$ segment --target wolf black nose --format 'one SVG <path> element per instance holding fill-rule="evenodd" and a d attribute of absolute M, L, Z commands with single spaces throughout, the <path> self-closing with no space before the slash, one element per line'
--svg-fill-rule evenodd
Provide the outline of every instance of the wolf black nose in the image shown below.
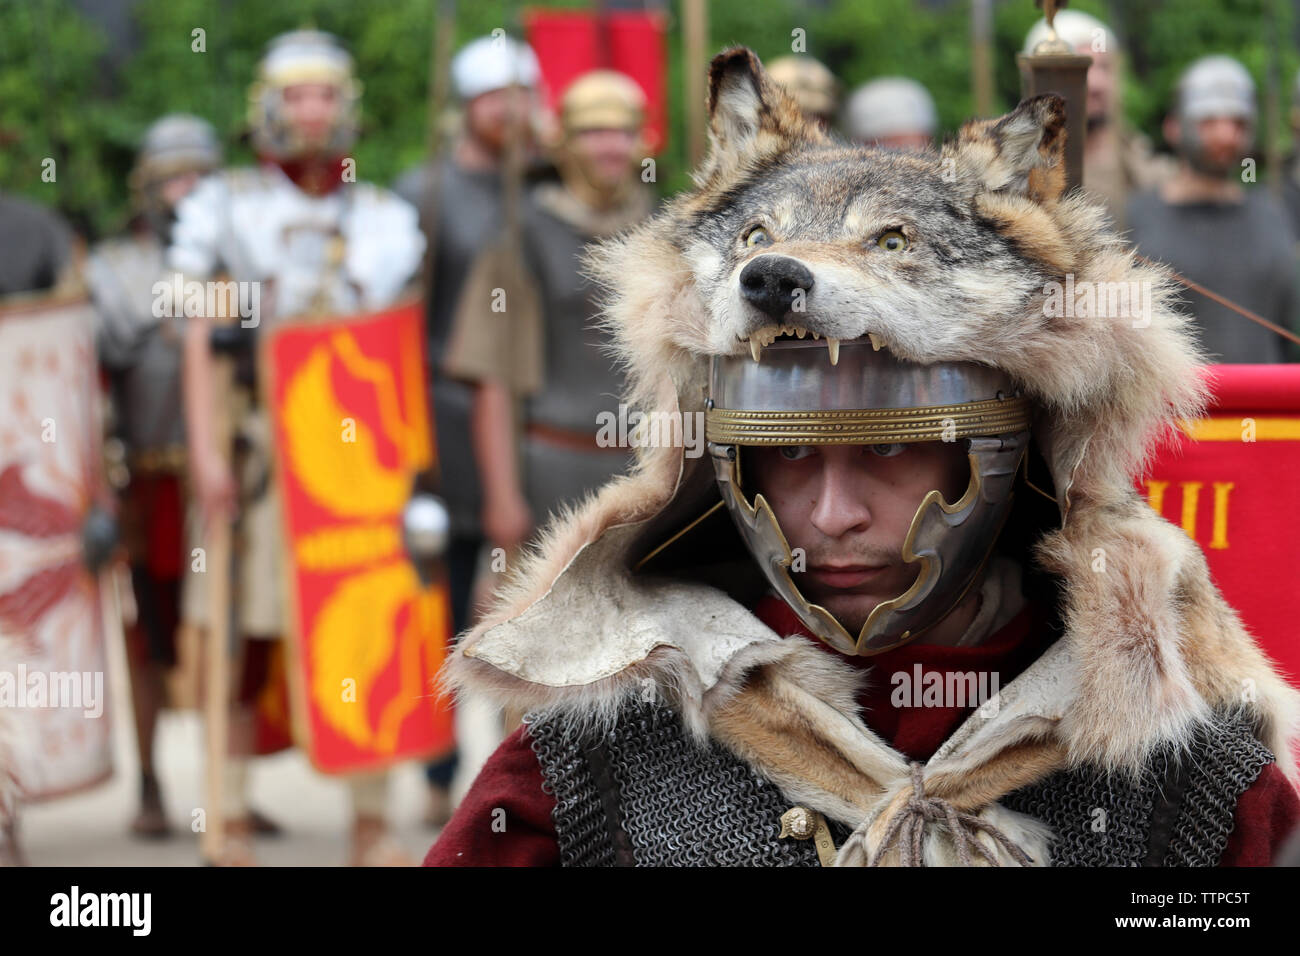
<path fill-rule="evenodd" d="M 814 279 L 809 269 L 797 260 L 786 256 L 762 255 L 751 261 L 742 271 L 740 278 L 741 293 L 746 300 L 763 312 L 779 321 L 792 308 L 797 290 L 807 293 L 813 287 Z"/>

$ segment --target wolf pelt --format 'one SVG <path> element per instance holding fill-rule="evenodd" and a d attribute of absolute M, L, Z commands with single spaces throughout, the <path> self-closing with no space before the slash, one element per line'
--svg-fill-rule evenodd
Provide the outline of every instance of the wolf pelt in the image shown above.
<path fill-rule="evenodd" d="M 628 374 L 630 404 L 645 410 L 702 411 L 709 355 L 746 354 L 750 332 L 771 321 L 743 307 L 737 277 L 754 252 L 742 242 L 747 231 L 761 224 L 773 240 L 759 250 L 797 257 L 815 274 L 800 325 L 843 340 L 874 333 L 897 355 L 916 362 L 969 361 L 994 365 L 1008 372 L 1036 403 L 1035 439 L 1052 474 L 1064 522 L 1037 542 L 1031 558 L 1064 581 L 1064 637 L 1077 664 L 1078 694 L 1055 730 L 1069 762 L 1136 774 L 1154 748 L 1166 742 L 1186 745 L 1194 725 L 1215 710 L 1245 711 L 1287 775 L 1297 779 L 1292 749 L 1300 722 L 1300 695 L 1284 682 L 1212 583 L 1198 545 L 1142 502 L 1133 485 L 1148 456 L 1180 419 L 1196 418 L 1208 398 L 1199 372 L 1204 360 L 1164 271 L 1138 261 L 1091 200 L 1064 192 L 1064 107 L 1057 96 L 1034 97 L 999 119 L 971 121 L 941 151 L 912 155 L 842 145 L 806 121 L 750 51 L 737 47 L 714 58 L 709 77 L 710 151 L 688 190 L 646 223 L 596 248 L 587 265 L 606 290 L 605 316 Z M 605 546 L 591 606 L 613 599 L 622 608 L 654 604 L 615 557 L 630 527 L 660 513 L 699 462 L 685 459 L 682 448 L 641 448 L 636 469 L 550 522 L 533 553 L 514 572 L 483 621 L 463 636 L 446 676 L 451 684 L 478 688 L 521 707 L 566 709 L 580 719 L 600 721 L 650 680 L 691 701 L 692 671 L 674 648 L 660 648 L 625 669 L 566 686 L 533 682 L 473 656 L 479 640 L 507 621 L 540 619 L 539 604 L 581 568 L 583 554 Z M 717 711 L 756 667 L 782 663 L 832 708 L 853 710 L 854 683 L 840 669 L 788 648 L 737 657 L 698 707 Z M 1149 316 L 1049 315 L 1049 283 L 1063 282 L 1138 283 L 1152 292 Z M 873 243 L 883 231 L 898 229 L 910 243 L 906 252 L 887 254 Z M 539 629 L 529 640 L 563 646 L 582 644 Z M 690 728 L 704 734 L 707 714 L 686 713 Z M 582 596 L 581 578 L 566 591 L 569 610 Z M 564 630 L 584 630 L 586 614 L 569 615 Z"/>

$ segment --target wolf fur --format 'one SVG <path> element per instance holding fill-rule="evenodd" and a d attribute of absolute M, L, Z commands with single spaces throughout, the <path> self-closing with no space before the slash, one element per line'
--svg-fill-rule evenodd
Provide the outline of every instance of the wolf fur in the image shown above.
<path fill-rule="evenodd" d="M 1054 95 L 1029 99 L 1002 118 L 969 122 L 941 151 L 912 155 L 842 145 L 808 122 L 747 49 L 735 48 L 714 58 L 709 79 L 710 150 L 690 189 L 641 226 L 596 248 L 588 268 L 607 290 L 606 317 L 629 377 L 629 404 L 644 409 L 702 412 L 709 356 L 748 353 L 748 335 L 771 321 L 743 303 L 738 273 L 755 254 L 778 253 L 799 259 L 815 276 L 799 324 L 839 340 L 875 333 L 898 357 L 917 362 L 971 361 L 1001 367 L 1022 387 L 1038 409 L 1033 435 L 1053 478 L 1062 524 L 1037 540 L 1030 559 L 1062 580 L 1064 633 L 1050 665 L 1069 674 L 1037 674 L 1044 706 L 998 725 L 1007 732 L 932 764 L 927 790 L 939 787 L 975 809 L 1062 766 L 1085 765 L 1136 775 L 1156 746 L 1184 744 L 1213 710 L 1245 710 L 1288 777 L 1297 780 L 1292 749 L 1300 726 L 1300 695 L 1282 679 L 1212 583 L 1199 546 L 1142 502 L 1132 486 L 1148 456 L 1178 423 L 1203 411 L 1202 355 L 1163 270 L 1138 262 L 1090 199 L 1064 194 L 1064 111 Z M 463 636 L 445 677 L 453 686 L 478 688 L 513 706 L 561 711 L 584 723 L 612 719 L 621 701 L 651 686 L 676 701 L 691 732 L 721 741 L 769 775 L 787 794 L 869 826 L 899 790 L 906 763 L 857 719 L 852 669 L 800 641 L 778 639 L 727 596 L 703 585 L 642 580 L 627 567 L 630 544 L 689 488 L 708 483 L 680 448 L 642 448 L 636 469 L 552 521 L 481 623 Z M 1153 293 L 1146 322 L 1085 314 L 1049 315 L 1046 286 L 1069 275 L 1080 283 L 1143 282 Z M 715 619 L 732 635 L 728 660 L 701 662 L 709 649 L 680 638 L 682 629 L 706 632 Z M 900 254 L 878 249 L 873 240 L 887 230 L 901 230 L 910 247 Z M 756 224 L 766 228 L 773 242 L 752 250 L 741 239 Z M 787 739 L 796 727 L 809 739 L 794 748 Z M 1024 820 L 1021 835 L 1034 844 L 1033 822 Z"/>

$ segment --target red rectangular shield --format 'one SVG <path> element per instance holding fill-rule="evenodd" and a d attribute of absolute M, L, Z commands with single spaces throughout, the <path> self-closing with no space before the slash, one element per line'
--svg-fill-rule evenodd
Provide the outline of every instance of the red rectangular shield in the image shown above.
<path fill-rule="evenodd" d="M 1214 581 L 1252 633 L 1290 681 L 1300 687 L 1300 640 L 1290 607 L 1300 573 L 1300 517 L 1294 504 L 1300 496 L 1300 365 L 1216 365 L 1206 370 L 1215 396 L 1209 416 L 1186 424 L 1184 434 L 1154 462 L 1139 487 L 1155 510 L 1180 527 L 1202 547 Z"/>
<path fill-rule="evenodd" d="M 289 678 L 296 735 L 317 769 L 330 774 L 375 770 L 406 759 L 434 757 L 455 746 L 450 701 L 434 696 L 433 681 L 443 661 L 451 629 L 446 585 L 423 588 L 403 548 L 400 519 L 416 473 L 434 464 L 435 456 L 425 377 L 422 305 L 414 302 L 373 314 L 276 323 L 262 343 L 263 388 L 272 420 L 275 466 L 282 501 L 290 613 Z"/>

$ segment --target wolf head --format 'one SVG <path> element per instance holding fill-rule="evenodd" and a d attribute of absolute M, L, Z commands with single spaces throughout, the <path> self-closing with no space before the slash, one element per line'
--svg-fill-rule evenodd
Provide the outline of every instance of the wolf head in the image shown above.
<path fill-rule="evenodd" d="M 1139 265 L 1109 226 L 1103 210 L 1080 197 L 1064 197 L 1064 106 L 1057 96 L 1034 97 L 999 119 L 969 122 L 941 152 L 910 154 L 842 145 L 805 120 L 791 98 L 769 79 L 753 52 L 737 47 L 714 58 L 709 83 L 710 154 L 695 176 L 695 189 L 670 203 L 658 217 L 591 255 L 590 269 L 607 290 L 607 314 L 642 407 L 662 408 L 669 379 L 684 410 L 700 407 L 702 378 L 710 355 L 753 354 L 782 334 L 827 338 L 829 361 L 839 340 L 868 336 L 903 359 L 921 363 L 969 361 L 1000 367 L 1021 384 L 1039 408 L 1036 436 L 1053 474 L 1063 514 L 1080 493 L 1107 500 L 1131 494 L 1132 478 L 1160 432 L 1176 417 L 1193 416 L 1205 400 L 1196 367 L 1202 362 L 1162 272 Z"/>

